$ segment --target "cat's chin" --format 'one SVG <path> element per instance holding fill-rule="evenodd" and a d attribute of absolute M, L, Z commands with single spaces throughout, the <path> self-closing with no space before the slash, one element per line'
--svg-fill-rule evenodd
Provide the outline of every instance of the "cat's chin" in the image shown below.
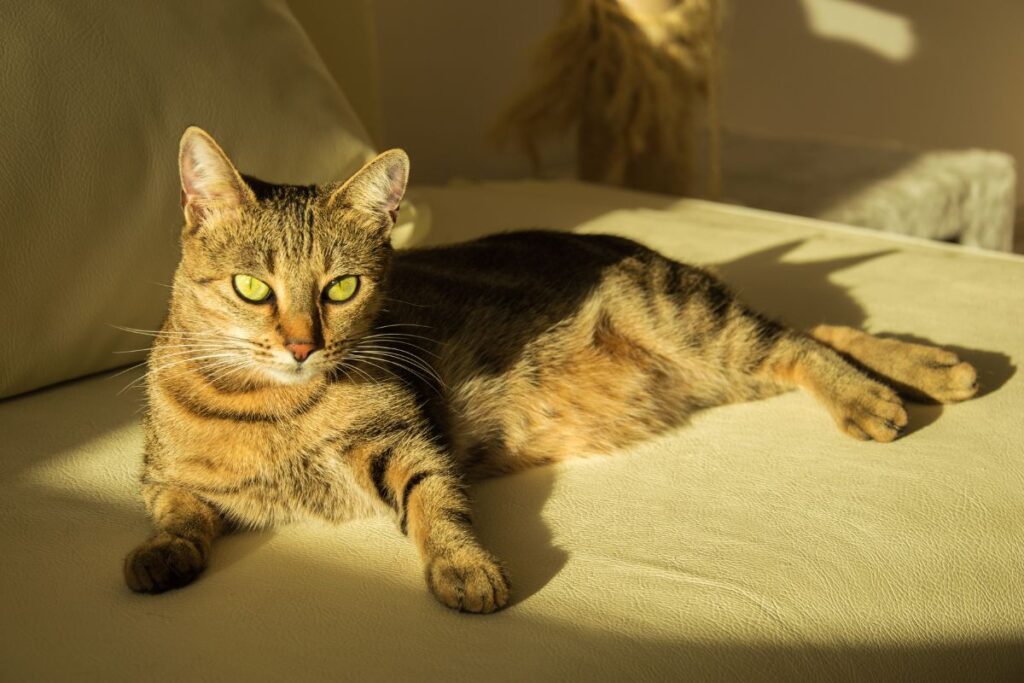
<path fill-rule="evenodd" d="M 322 376 L 321 370 L 313 368 L 307 365 L 299 365 L 292 369 L 287 369 L 276 367 L 261 367 L 263 377 L 272 383 L 281 385 L 294 386 L 308 383 Z"/>

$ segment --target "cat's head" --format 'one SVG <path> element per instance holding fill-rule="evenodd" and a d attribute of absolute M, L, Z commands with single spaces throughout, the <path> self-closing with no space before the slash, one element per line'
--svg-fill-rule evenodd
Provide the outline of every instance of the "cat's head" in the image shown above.
<path fill-rule="evenodd" d="M 305 383 L 323 376 L 341 363 L 351 345 L 367 331 L 382 304 L 382 291 L 391 258 L 390 234 L 408 179 L 409 159 L 403 150 L 391 150 L 378 155 L 347 181 L 321 186 L 274 185 L 242 176 L 210 135 L 194 126 L 186 130 L 181 140 L 179 159 L 185 225 L 182 234 L 182 258 L 174 279 L 170 322 L 180 338 L 183 353 L 212 380 L 261 386 Z"/>

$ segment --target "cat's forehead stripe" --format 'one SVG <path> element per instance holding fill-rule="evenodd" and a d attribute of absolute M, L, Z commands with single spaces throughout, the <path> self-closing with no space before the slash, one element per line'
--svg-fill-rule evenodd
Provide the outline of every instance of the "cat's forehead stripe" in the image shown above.
<path fill-rule="evenodd" d="M 314 232 L 314 207 L 316 196 L 313 188 L 301 187 L 284 187 L 281 193 L 268 202 L 271 210 L 279 220 L 284 218 L 284 224 L 279 226 L 277 233 L 285 256 L 291 260 L 299 261 L 309 259 L 313 254 L 315 245 Z"/>
<path fill-rule="evenodd" d="M 326 188 L 309 185 L 276 185 L 245 176 L 257 199 L 257 207 L 237 227 L 239 231 L 220 248 L 233 262 L 224 267 L 283 277 L 296 268 L 304 272 L 311 269 L 323 273 L 373 271 L 381 256 L 374 236 L 385 232 L 389 228 L 387 216 L 375 216 L 368 212 L 325 212 L 321 202 Z M 230 242 L 237 240 L 237 248 L 231 248 Z"/>

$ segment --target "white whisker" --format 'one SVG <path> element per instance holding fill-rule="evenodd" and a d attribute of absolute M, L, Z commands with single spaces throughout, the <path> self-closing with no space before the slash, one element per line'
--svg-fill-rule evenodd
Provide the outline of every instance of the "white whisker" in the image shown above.
<path fill-rule="evenodd" d="M 433 306 L 427 305 L 414 303 L 406 301 L 391 297 L 384 296 L 380 297 L 385 300 L 399 303 L 418 308 L 430 308 Z"/>
<path fill-rule="evenodd" d="M 435 344 L 440 343 L 429 337 L 423 335 L 408 333 L 403 333 L 389 332 L 387 333 L 373 333 L 365 336 L 364 339 L 379 338 L 384 338 L 421 339 Z"/>
<path fill-rule="evenodd" d="M 401 382 L 411 390 L 413 387 L 403 378 L 388 368 L 377 363 L 370 359 L 356 354 L 351 354 L 354 359 L 372 366 L 390 375 Z M 368 377 L 368 380 L 372 382 L 372 378 Z M 352 365 L 353 369 L 359 369 L 353 366 Z"/>
<path fill-rule="evenodd" d="M 149 360 L 145 360 L 138 363 L 129 366 L 114 374 L 109 377 L 109 379 L 115 378 L 131 371 L 147 364 Z"/>
<path fill-rule="evenodd" d="M 366 342 L 381 341 L 387 344 L 399 344 L 405 347 L 426 353 L 435 358 L 440 358 L 437 354 L 429 350 L 424 348 L 415 342 L 402 339 L 391 339 L 390 337 L 374 335 L 371 335 L 360 340 L 360 344 Z"/>
<path fill-rule="evenodd" d="M 417 363 L 424 370 L 436 374 L 434 369 L 426 360 L 407 348 L 398 348 L 384 344 L 369 344 L 360 342 L 352 350 L 372 350 L 392 353 L 410 360 Z M 412 346 L 418 351 L 426 351 L 418 347 Z"/>
<path fill-rule="evenodd" d="M 167 363 L 163 363 L 150 368 L 150 372 L 159 372 L 188 363 L 207 360 L 212 360 L 221 358 L 238 359 L 238 354 L 230 353 L 220 353 L 216 354 L 210 354 L 180 359 Z"/>
<path fill-rule="evenodd" d="M 423 328 L 432 329 L 432 327 L 428 325 L 423 324 L 411 323 L 390 323 L 392 324 L 382 325 L 375 329 L 385 329 L 397 327 L 416 327 Z"/>
<path fill-rule="evenodd" d="M 212 342 L 205 342 L 185 344 L 164 344 L 160 346 L 153 346 L 135 349 L 113 351 L 114 354 L 124 354 L 141 352 L 146 351 L 153 351 L 157 349 L 178 349 L 182 348 L 199 350 L 208 349 L 225 348 L 223 349 L 234 348 L 240 350 L 247 350 L 246 347 L 221 343 L 216 343 Z"/>
<path fill-rule="evenodd" d="M 347 358 L 345 362 L 344 360 L 338 367 L 345 367 L 359 373 L 367 382 L 373 383 L 374 381 L 372 377 L 360 368 L 354 365 L 347 364 Z"/>
<path fill-rule="evenodd" d="M 251 369 L 253 366 L 251 363 L 243 361 L 244 362 L 230 363 L 226 363 L 227 367 L 215 375 L 207 377 L 207 381 L 212 384 L 218 381 L 220 381 L 234 374 L 243 370 Z"/>
<path fill-rule="evenodd" d="M 418 357 L 403 350 L 383 347 L 371 346 L 360 347 L 359 352 L 373 353 L 377 357 L 401 361 L 414 366 L 428 375 L 442 386 L 444 386 L 444 382 L 431 366 Z"/>
<path fill-rule="evenodd" d="M 145 329 L 121 326 L 112 324 L 108 324 L 109 326 L 122 331 L 146 336 L 159 337 L 176 337 L 200 339 L 206 338 L 231 340 L 244 342 L 250 344 L 254 343 L 250 340 L 210 330 L 206 331 L 149 330 Z"/>
<path fill-rule="evenodd" d="M 436 385 L 441 384 L 443 388 L 447 388 L 433 377 L 425 375 L 420 371 L 413 367 L 404 364 L 393 358 L 386 357 L 376 354 L 370 355 L 364 352 L 357 352 L 349 353 L 349 357 L 368 363 L 377 367 L 381 367 L 373 361 L 379 361 L 393 366 L 401 370 L 405 370 L 428 386 L 440 397 L 443 397 Z M 388 372 L 399 379 L 403 379 L 394 373 Z"/>

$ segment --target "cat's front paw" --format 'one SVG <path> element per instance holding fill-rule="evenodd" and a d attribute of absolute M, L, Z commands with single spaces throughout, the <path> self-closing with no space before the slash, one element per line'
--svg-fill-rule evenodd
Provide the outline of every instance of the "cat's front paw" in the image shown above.
<path fill-rule="evenodd" d="M 861 440 L 874 440 L 880 442 L 891 442 L 898 437 L 908 422 L 908 416 L 897 393 L 888 387 L 868 379 L 860 377 L 846 385 L 840 395 L 834 399 L 830 408 L 840 429 L 849 435 Z"/>
<path fill-rule="evenodd" d="M 426 578 L 428 586 L 437 599 L 448 607 L 462 611 L 476 613 L 491 613 L 508 605 L 510 594 L 509 583 L 505 572 L 499 563 L 482 550 L 458 550 L 450 556 L 436 557 L 426 565 Z"/>
<path fill-rule="evenodd" d="M 124 564 L 124 574 L 127 585 L 135 592 L 158 593 L 184 586 L 192 582 L 205 568 L 205 554 L 196 543 L 188 539 L 167 533 L 160 533 L 133 550 L 126 558 Z"/>

